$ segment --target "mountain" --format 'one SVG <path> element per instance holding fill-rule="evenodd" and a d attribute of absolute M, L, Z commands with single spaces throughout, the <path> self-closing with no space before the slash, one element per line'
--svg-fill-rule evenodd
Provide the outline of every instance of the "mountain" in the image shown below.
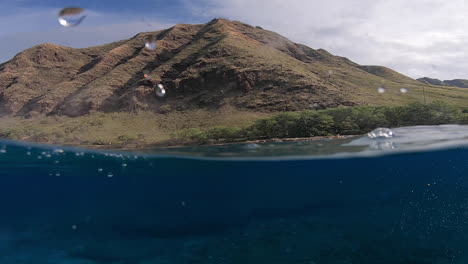
<path fill-rule="evenodd" d="M 204 108 L 213 109 L 228 105 L 239 109 L 268 112 L 287 111 L 367 104 L 397 104 L 421 99 L 418 93 L 424 85 L 412 79 L 387 68 L 376 66 L 362 66 L 343 57 L 335 56 L 322 49 L 314 49 L 291 41 L 273 32 L 239 22 L 222 19 L 216 19 L 206 24 L 195 25 L 181 24 L 163 31 L 141 33 L 130 39 L 96 47 L 77 49 L 50 44 L 39 45 L 24 51 L 0 66 L 0 116 L 20 116 L 31 117 L 49 115 L 61 115 L 75 117 L 97 112 L 113 112 L 147 110 L 162 113 Z M 152 51 L 144 48 L 145 40 L 156 35 L 158 48 Z M 160 82 L 166 87 L 167 96 L 163 98 L 156 97 L 154 89 Z M 402 85 L 413 89 L 414 93 L 403 98 L 397 92 Z M 382 96 L 376 92 L 380 85 L 395 91 Z M 150 72 L 153 78 L 149 80 L 144 78 L 144 72 Z M 438 98 L 444 95 L 433 94 Z"/>
<path fill-rule="evenodd" d="M 441 80 L 424 77 L 425 78 L 416 79 L 419 81 L 426 84 L 433 85 L 446 86 L 464 88 L 468 88 L 468 80 L 464 79 L 458 79 L 441 81 Z"/>

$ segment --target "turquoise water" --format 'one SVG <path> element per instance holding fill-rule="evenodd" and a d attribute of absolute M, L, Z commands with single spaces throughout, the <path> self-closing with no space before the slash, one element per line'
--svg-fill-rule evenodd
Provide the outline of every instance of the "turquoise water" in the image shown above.
<path fill-rule="evenodd" d="M 104 152 L 4 141 L 0 143 L 0 263 L 134 264 L 167 263 L 389 263 L 468 263 L 468 148 L 468 127 L 458 126 L 418 127 L 396 129 L 394 139 L 370 139 L 365 137 L 307 142 L 252 144 L 127 152 Z"/>

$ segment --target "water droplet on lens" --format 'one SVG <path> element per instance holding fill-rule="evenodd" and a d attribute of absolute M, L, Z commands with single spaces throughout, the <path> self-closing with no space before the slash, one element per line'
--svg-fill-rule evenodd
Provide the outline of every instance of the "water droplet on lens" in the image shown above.
<path fill-rule="evenodd" d="M 404 94 L 409 92 L 410 91 L 406 88 L 401 88 L 400 91 L 401 93 L 405 93 Z"/>
<path fill-rule="evenodd" d="M 378 128 L 372 131 L 373 132 L 368 133 L 368 137 L 372 139 L 383 138 L 392 138 L 394 135 L 393 131 L 391 129 L 385 128 Z"/>
<path fill-rule="evenodd" d="M 380 94 L 384 94 L 386 92 L 386 88 L 380 87 L 379 86 L 378 91 Z"/>
<path fill-rule="evenodd" d="M 152 78 L 152 76 L 150 72 L 146 70 L 143 72 L 143 75 L 146 81 L 147 80 L 151 80 Z"/>
<path fill-rule="evenodd" d="M 148 37 L 145 44 L 145 48 L 152 51 L 153 49 L 154 51 L 157 47 L 157 45 L 156 38 L 153 36 L 149 36 L 151 37 Z"/>
<path fill-rule="evenodd" d="M 164 97 L 166 95 L 166 91 L 163 85 L 162 84 L 158 84 L 157 86 L 156 93 L 159 97 Z"/>
<path fill-rule="evenodd" d="M 84 15 L 85 11 L 84 9 L 77 7 L 69 7 L 61 10 L 58 15 L 58 20 L 61 25 L 65 27 L 73 27 L 79 25 L 86 17 L 86 15 Z"/>

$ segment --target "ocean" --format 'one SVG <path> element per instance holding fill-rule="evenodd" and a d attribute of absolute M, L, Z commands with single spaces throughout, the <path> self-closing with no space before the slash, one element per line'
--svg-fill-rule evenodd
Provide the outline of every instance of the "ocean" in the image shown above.
<path fill-rule="evenodd" d="M 401 127 L 394 130 L 395 137 L 371 139 L 365 136 L 334 140 L 192 147 L 137 151 L 102 151 L 5 141 L 0 141 L 0 263 L 25 264 L 162 264 L 177 263 L 232 264 L 236 263 L 359 264 L 365 263 L 458 264 L 468 264 L 468 126 L 454 126 Z"/>

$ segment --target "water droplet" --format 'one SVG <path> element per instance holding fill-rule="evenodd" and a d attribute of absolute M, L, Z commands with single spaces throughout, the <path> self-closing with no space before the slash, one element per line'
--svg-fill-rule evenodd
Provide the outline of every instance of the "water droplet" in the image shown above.
<path fill-rule="evenodd" d="M 77 7 L 69 7 L 61 10 L 58 15 L 58 20 L 61 25 L 65 27 L 73 27 L 79 25 L 86 17 L 86 15 L 84 15 L 85 11 L 84 9 Z"/>
<path fill-rule="evenodd" d="M 401 93 L 405 94 L 409 92 L 410 91 L 406 88 L 401 88 L 400 91 Z"/>
<path fill-rule="evenodd" d="M 378 91 L 380 94 L 383 94 L 387 91 L 386 88 L 380 87 L 379 86 Z"/>
<path fill-rule="evenodd" d="M 159 97 L 164 97 L 166 95 L 166 91 L 163 85 L 162 84 L 158 84 L 157 86 L 156 93 Z"/>
<path fill-rule="evenodd" d="M 102 168 L 98 168 L 98 172 L 103 172 L 103 169 Z"/>
<path fill-rule="evenodd" d="M 392 138 L 394 135 L 393 131 L 391 129 L 385 128 L 378 128 L 372 131 L 373 132 L 368 133 L 368 137 L 372 139 L 383 138 Z"/>
<path fill-rule="evenodd" d="M 143 75 L 146 81 L 147 80 L 151 80 L 152 78 L 151 72 L 147 70 L 146 69 L 143 73 Z"/>
<path fill-rule="evenodd" d="M 154 51 L 157 47 L 156 37 L 152 36 L 148 37 L 145 43 L 145 48 L 152 51 L 153 49 Z"/>
<path fill-rule="evenodd" d="M 107 177 L 111 178 L 115 176 L 114 175 L 112 172 L 108 172 L 107 175 Z"/>

